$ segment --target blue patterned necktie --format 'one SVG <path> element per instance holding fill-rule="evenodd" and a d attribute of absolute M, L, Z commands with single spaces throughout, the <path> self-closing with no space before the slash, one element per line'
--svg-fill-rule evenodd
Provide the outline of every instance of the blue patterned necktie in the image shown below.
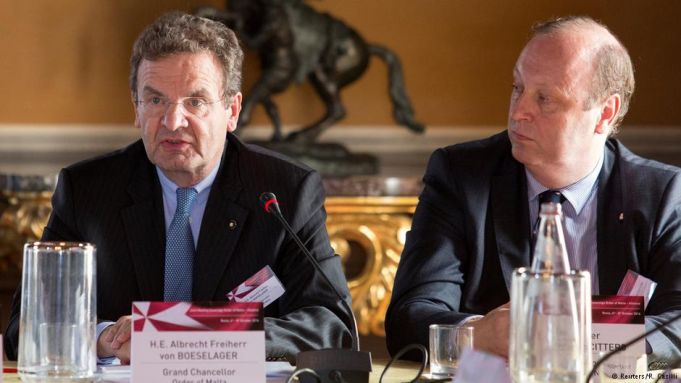
<path fill-rule="evenodd" d="M 168 230 L 166 240 L 164 287 L 164 301 L 191 301 L 192 295 L 192 287 L 193 265 L 195 250 L 193 237 L 190 225 L 190 218 L 191 208 L 198 194 L 194 188 L 177 188 L 177 204 L 176 211 Z"/>

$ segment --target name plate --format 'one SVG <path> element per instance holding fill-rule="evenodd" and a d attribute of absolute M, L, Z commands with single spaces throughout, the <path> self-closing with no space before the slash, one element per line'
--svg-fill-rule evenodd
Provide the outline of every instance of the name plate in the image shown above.
<path fill-rule="evenodd" d="M 644 318 L 644 296 L 625 296 L 618 295 L 614 296 L 592 296 L 592 350 L 593 362 L 597 361 L 609 352 L 623 348 L 623 344 L 638 336 L 642 335 L 645 331 Z M 645 340 L 641 340 L 621 351 L 606 361 L 600 371 L 611 379 L 614 375 L 619 379 L 626 379 L 631 376 L 645 372 L 647 368 L 647 358 L 645 350 Z"/>
<path fill-rule="evenodd" d="M 131 353 L 132 382 L 203 383 L 262 382 L 266 381 L 264 324 L 263 319 L 263 307 L 261 302 L 195 304 L 187 302 L 134 302 L 132 308 L 133 327 Z"/>

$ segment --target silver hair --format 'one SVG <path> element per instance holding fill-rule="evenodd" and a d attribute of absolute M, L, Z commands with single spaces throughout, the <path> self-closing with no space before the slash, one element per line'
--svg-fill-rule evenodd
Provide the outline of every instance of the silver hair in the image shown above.
<path fill-rule="evenodd" d="M 130 68 L 129 85 L 134 98 L 137 98 L 137 77 L 140 64 L 143 60 L 154 60 L 175 54 L 184 53 L 191 53 L 212 52 L 222 65 L 224 96 L 232 96 L 241 90 L 243 51 L 234 32 L 223 24 L 219 22 L 189 14 L 178 12 L 171 12 L 160 17 L 140 34 L 134 44 L 130 61 Z"/>

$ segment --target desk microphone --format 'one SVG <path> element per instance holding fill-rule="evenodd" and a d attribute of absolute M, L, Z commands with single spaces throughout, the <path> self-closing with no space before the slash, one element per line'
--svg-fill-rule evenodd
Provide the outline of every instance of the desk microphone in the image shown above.
<path fill-rule="evenodd" d="M 669 326 L 672 323 L 680 319 L 681 319 L 681 313 L 679 313 L 667 320 L 659 324 L 652 329 L 639 336 L 636 337 L 625 343 L 618 348 L 608 353 L 596 362 L 593 367 L 589 372 L 584 383 L 588 383 L 597 372 L 599 367 L 601 367 L 604 363 L 615 355 L 621 352 L 636 343 L 652 334 L 662 330 Z"/>
<path fill-rule="evenodd" d="M 352 334 L 352 350 L 344 349 L 328 349 L 299 352 L 296 358 L 297 369 L 307 368 L 316 371 L 320 376 L 323 382 L 348 382 L 367 383 L 371 369 L 371 353 L 359 350 L 359 339 L 355 317 L 353 311 L 346 301 L 344 296 L 339 292 L 321 268 L 317 260 L 309 251 L 290 226 L 282 214 L 276 196 L 270 192 L 265 192 L 260 195 L 259 200 L 266 212 L 275 216 L 289 235 L 293 238 L 299 248 L 314 267 L 315 271 L 320 275 L 337 296 L 342 305 L 351 316 Z"/>

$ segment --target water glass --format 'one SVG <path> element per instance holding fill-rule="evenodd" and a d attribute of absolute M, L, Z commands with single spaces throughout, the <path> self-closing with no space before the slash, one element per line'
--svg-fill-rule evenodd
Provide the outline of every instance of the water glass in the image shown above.
<path fill-rule="evenodd" d="M 96 283 L 95 246 L 85 243 L 45 242 L 35 242 L 24 245 L 18 363 L 18 372 L 23 381 L 92 381 L 96 370 Z"/>
<path fill-rule="evenodd" d="M 513 382 L 583 382 L 586 374 L 591 367 L 591 279 L 588 271 L 575 271 L 557 274 L 540 272 L 531 272 L 523 267 L 514 271 L 512 278 L 510 331 L 509 342 L 509 366 Z"/>
<path fill-rule="evenodd" d="M 468 348 L 473 348 L 474 334 L 474 327 L 462 325 L 434 324 L 429 327 L 430 374 L 436 377 L 443 377 L 454 376 L 458 367 L 458 361 L 464 350 Z"/>

